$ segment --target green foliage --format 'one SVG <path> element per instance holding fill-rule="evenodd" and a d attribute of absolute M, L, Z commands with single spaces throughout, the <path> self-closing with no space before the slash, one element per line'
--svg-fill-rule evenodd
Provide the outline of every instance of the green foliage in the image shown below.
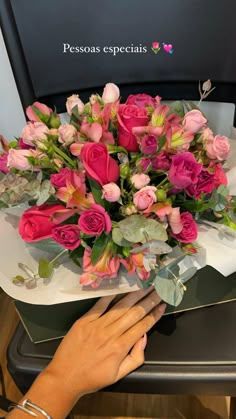
<path fill-rule="evenodd" d="M 164 226 L 156 220 L 144 218 L 145 217 L 134 214 L 130 216 L 123 220 L 118 223 L 120 229 L 122 234 L 123 238 L 134 243 L 140 243 L 138 242 L 144 243 L 151 240 L 157 240 L 166 241 L 168 237 L 167 236 L 166 230 Z"/>
<path fill-rule="evenodd" d="M 109 239 L 109 237 L 104 233 L 101 234 L 101 235 L 97 237 L 94 243 L 92 248 L 91 259 L 92 265 L 96 265 L 97 262 L 101 256 L 106 246 Z"/>
<path fill-rule="evenodd" d="M 174 102 L 169 105 L 170 109 L 170 112 L 169 110 L 168 114 L 172 114 L 173 113 L 182 118 L 185 114 L 184 109 L 184 105 L 182 101 L 176 101 Z"/>
<path fill-rule="evenodd" d="M 100 205 L 106 209 L 108 209 L 110 205 L 109 202 L 102 198 L 102 188 L 97 182 L 90 178 L 88 178 L 89 183 L 91 190 L 91 191 L 96 202 L 96 203 Z"/>
<path fill-rule="evenodd" d="M 54 264 L 48 260 L 44 258 L 42 258 L 39 260 L 38 273 L 39 277 L 42 278 L 50 278 L 53 273 L 54 269 Z"/>

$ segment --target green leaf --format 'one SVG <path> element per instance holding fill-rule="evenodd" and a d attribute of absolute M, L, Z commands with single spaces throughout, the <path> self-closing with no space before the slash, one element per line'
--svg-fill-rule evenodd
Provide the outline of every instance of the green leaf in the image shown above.
<path fill-rule="evenodd" d="M 120 146 L 112 145 L 107 144 L 107 148 L 110 155 L 111 154 L 121 152 L 125 152 L 123 153 L 128 154 L 128 151 L 124 148 Z"/>
<path fill-rule="evenodd" d="M 44 258 L 42 258 L 39 260 L 38 273 L 41 279 L 42 278 L 50 278 L 52 274 L 54 269 L 54 265 L 48 260 Z"/>
<path fill-rule="evenodd" d="M 172 103 L 169 107 L 170 107 L 170 111 L 167 113 L 169 114 L 173 113 L 177 115 L 177 116 L 184 117 L 185 113 L 184 112 L 184 106 L 182 101 L 176 101 Z"/>
<path fill-rule="evenodd" d="M 94 243 L 92 248 L 91 259 L 92 265 L 95 265 L 99 259 L 103 252 L 107 244 L 108 238 L 109 237 L 104 234 L 106 233 L 102 233 L 101 235 L 97 237 Z"/>
<path fill-rule="evenodd" d="M 124 238 L 122 233 L 119 227 L 116 227 L 112 229 L 112 239 L 118 246 L 125 247 L 130 247 L 134 244 L 133 243 L 125 239 Z"/>
<path fill-rule="evenodd" d="M 169 304 L 173 306 L 178 306 L 181 302 L 183 298 L 184 294 L 184 289 L 182 285 L 178 283 L 175 282 L 175 280 L 167 279 L 162 277 L 157 274 L 154 281 L 154 286 L 156 291 L 162 300 Z"/>
<path fill-rule="evenodd" d="M 63 247 L 58 243 L 51 239 L 46 239 L 39 241 L 30 243 L 30 245 L 41 250 L 49 253 L 60 254 L 65 248 Z"/>
<path fill-rule="evenodd" d="M 184 283 L 188 281 L 190 279 L 195 275 L 197 271 L 197 267 L 194 266 L 188 269 L 183 273 L 180 275 L 179 279 L 180 279 L 182 283 Z"/>
<path fill-rule="evenodd" d="M 168 239 L 167 235 L 166 230 L 162 224 L 157 221 L 152 219 L 148 219 L 142 216 L 138 215 L 132 215 L 118 223 L 122 234 L 125 239 L 134 243 L 140 243 L 138 242 L 144 243 L 151 240 L 158 240 L 165 241 Z"/>
<path fill-rule="evenodd" d="M 91 191 L 96 202 L 98 204 L 104 207 L 105 208 L 109 208 L 110 205 L 109 204 L 105 199 L 102 199 L 102 189 L 100 185 L 97 182 L 90 178 L 88 178 L 91 190 Z"/>

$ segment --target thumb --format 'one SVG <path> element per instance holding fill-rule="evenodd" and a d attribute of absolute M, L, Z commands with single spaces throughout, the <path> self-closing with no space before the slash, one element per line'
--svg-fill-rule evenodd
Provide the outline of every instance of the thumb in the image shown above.
<path fill-rule="evenodd" d="M 147 334 L 145 333 L 143 337 L 136 342 L 131 351 L 122 362 L 119 369 L 117 379 L 117 381 L 124 377 L 131 372 L 143 364 L 145 359 L 144 355 L 144 351 L 147 343 Z"/>

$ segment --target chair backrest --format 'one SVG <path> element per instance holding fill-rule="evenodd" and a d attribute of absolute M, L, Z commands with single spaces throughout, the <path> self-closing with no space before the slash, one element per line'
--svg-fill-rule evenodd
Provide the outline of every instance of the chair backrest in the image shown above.
<path fill-rule="evenodd" d="M 65 97 L 78 91 L 82 98 L 95 91 L 100 92 L 103 85 L 110 80 L 121 86 L 121 94 L 125 98 L 129 92 L 134 93 L 144 91 L 151 94 L 158 94 L 166 99 L 198 99 L 198 80 L 212 79 L 217 87 L 209 99 L 236 103 L 236 44 L 234 40 L 234 33 L 236 10 L 236 0 L 123 0 L 92 0 L 88 2 L 80 0 L 42 0 L 38 1 L 26 0 L 0 0 L 0 14 L 2 30 L 23 106 L 25 107 L 36 99 L 44 102 L 51 106 L 55 104 L 59 113 L 64 110 Z M 152 49 L 152 42 L 159 42 L 161 49 L 156 54 Z M 171 43 L 174 50 L 168 52 Z M 167 53 L 163 44 L 167 45 Z"/>

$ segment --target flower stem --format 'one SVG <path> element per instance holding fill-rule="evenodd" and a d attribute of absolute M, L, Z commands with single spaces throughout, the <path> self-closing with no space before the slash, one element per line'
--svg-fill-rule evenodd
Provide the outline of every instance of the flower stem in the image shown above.
<path fill-rule="evenodd" d="M 56 153 L 58 155 L 64 159 L 66 161 L 74 168 L 76 168 L 76 163 L 65 153 L 61 150 L 55 145 L 53 145 L 53 149 Z"/>
<path fill-rule="evenodd" d="M 55 257 L 55 258 L 50 261 L 50 263 L 53 263 L 51 264 L 55 263 L 55 261 L 61 257 L 61 256 L 67 252 L 69 251 L 66 249 L 65 249 L 60 253 Z"/>

